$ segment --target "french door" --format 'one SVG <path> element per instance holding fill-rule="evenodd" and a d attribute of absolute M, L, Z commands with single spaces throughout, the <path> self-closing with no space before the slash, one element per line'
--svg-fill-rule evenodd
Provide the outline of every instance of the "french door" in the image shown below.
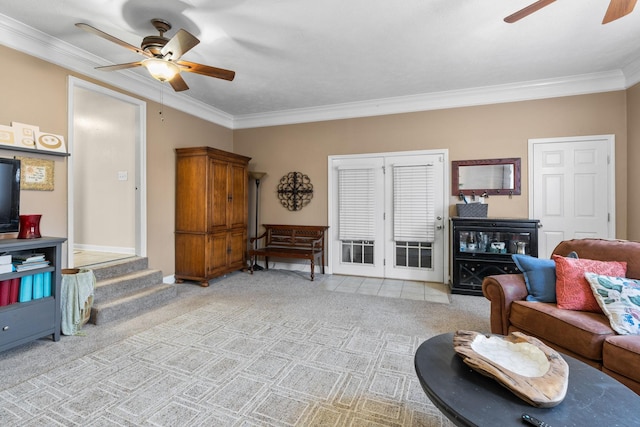
<path fill-rule="evenodd" d="M 444 282 L 447 244 L 445 239 L 446 211 L 446 198 L 448 153 L 445 149 L 415 152 L 344 156 L 333 156 L 329 158 L 330 199 L 329 216 L 330 266 L 333 273 L 340 274 L 440 282 Z"/>

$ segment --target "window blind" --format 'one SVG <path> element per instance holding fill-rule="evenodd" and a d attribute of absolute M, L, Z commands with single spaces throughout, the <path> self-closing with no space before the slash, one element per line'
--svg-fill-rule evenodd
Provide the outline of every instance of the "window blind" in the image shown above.
<path fill-rule="evenodd" d="M 338 171 L 339 201 L 339 236 L 340 240 L 374 240 L 375 236 L 374 207 L 375 209 L 375 178 L 374 169 L 368 168 L 363 169 L 341 169 Z"/>
<path fill-rule="evenodd" d="M 394 241 L 402 241 L 433 242 L 435 238 L 435 205 L 434 168 L 430 165 L 413 165 L 409 166 L 393 166 L 393 201 Z"/>

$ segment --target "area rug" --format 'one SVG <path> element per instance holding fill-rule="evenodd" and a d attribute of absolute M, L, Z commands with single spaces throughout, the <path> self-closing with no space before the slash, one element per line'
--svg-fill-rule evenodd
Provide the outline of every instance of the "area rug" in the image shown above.
<path fill-rule="evenodd" d="M 261 276 L 235 275 L 213 284 L 211 289 L 189 289 L 198 293 L 199 306 L 163 322 L 59 365 L 0 392 L 0 424 L 4 426 L 42 425 L 123 426 L 141 425 L 164 426 L 444 426 L 452 425 L 429 401 L 420 386 L 413 367 L 415 349 L 427 338 L 438 332 L 438 327 L 405 327 L 425 332 L 418 335 L 397 330 L 408 320 L 399 318 L 404 309 L 411 323 L 447 308 L 453 316 L 464 317 L 460 309 L 430 303 L 327 292 L 293 274 L 271 271 Z M 364 318 L 363 311 L 380 311 L 380 325 L 376 327 L 375 316 Z M 353 307 L 352 313 L 342 316 L 332 314 L 346 306 Z M 396 317 L 399 323 L 389 328 L 387 322 Z M 322 310 L 318 305 L 333 304 L 333 309 Z M 474 312 L 467 320 L 474 323 Z"/>

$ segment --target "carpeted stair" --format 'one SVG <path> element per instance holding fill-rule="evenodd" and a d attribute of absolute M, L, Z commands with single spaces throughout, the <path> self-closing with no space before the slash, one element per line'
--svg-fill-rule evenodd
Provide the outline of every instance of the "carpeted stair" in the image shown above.
<path fill-rule="evenodd" d="M 163 284 L 162 271 L 148 269 L 148 259 L 144 257 L 134 257 L 102 264 L 91 267 L 96 279 L 96 283 L 93 306 L 91 310 L 90 322 L 96 325 L 118 320 L 134 317 L 150 309 L 165 304 L 177 296 L 176 284 Z"/>

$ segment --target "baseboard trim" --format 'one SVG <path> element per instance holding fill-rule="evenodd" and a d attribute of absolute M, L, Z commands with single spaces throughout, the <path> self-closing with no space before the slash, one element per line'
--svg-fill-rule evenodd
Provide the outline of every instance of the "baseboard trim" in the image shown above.
<path fill-rule="evenodd" d="M 100 252 L 106 252 L 131 255 L 136 255 L 135 248 L 125 247 L 120 247 L 106 246 L 96 245 L 80 244 L 76 243 L 74 246 L 74 250 L 80 250 Z"/>
<path fill-rule="evenodd" d="M 270 262 L 269 269 L 280 269 L 284 270 L 293 271 L 304 272 L 310 274 L 310 263 L 302 264 L 304 263 L 290 263 L 274 262 Z M 163 283 L 168 284 L 176 284 L 175 275 L 169 275 L 163 277 Z M 322 272 L 321 266 L 315 265 L 315 273 L 321 274 Z M 325 266 L 325 274 L 332 274 L 331 269 L 327 266 Z M 258 261 L 258 265 L 264 266 L 264 261 Z"/>

